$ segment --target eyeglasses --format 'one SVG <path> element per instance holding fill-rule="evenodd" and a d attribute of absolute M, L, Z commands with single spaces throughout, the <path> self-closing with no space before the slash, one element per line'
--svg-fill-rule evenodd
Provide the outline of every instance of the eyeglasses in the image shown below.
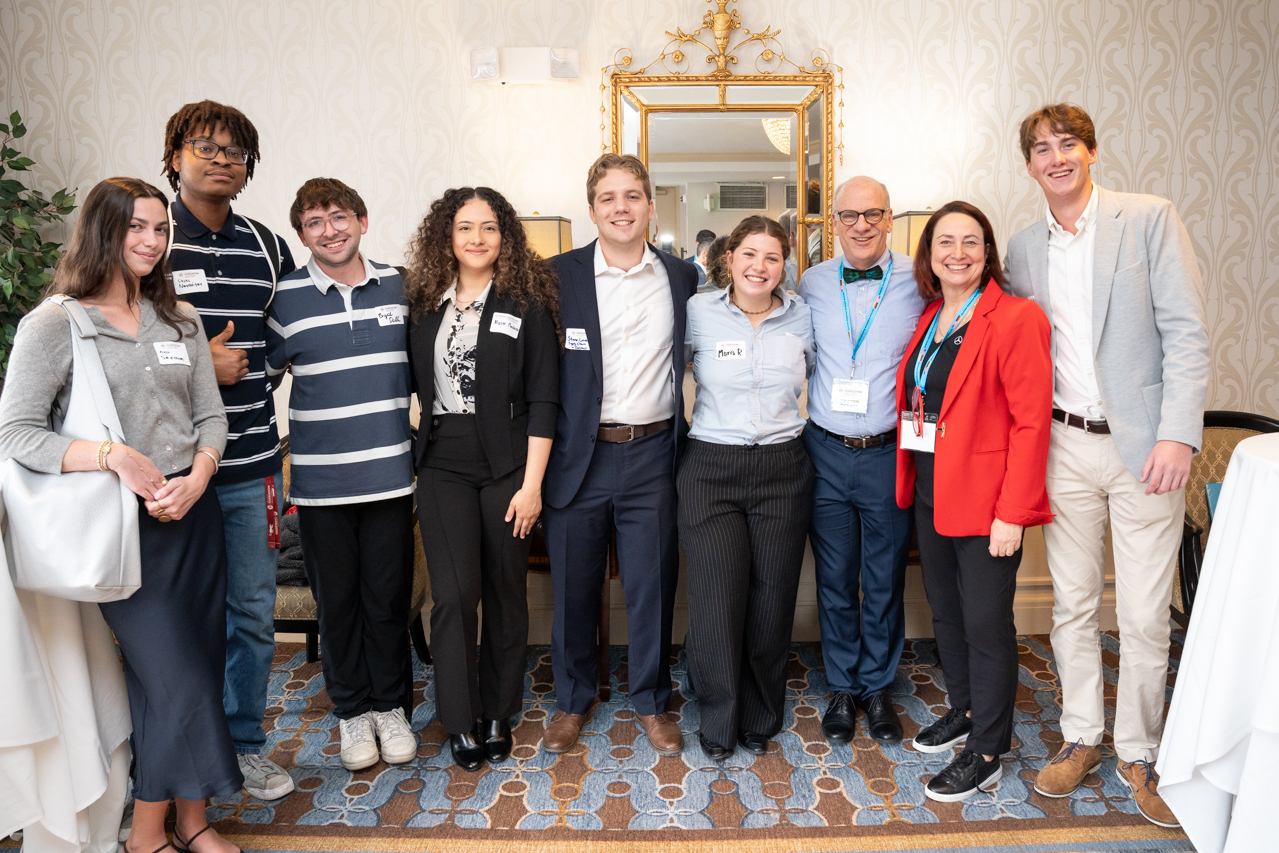
<path fill-rule="evenodd" d="M 326 229 L 326 225 L 330 225 L 337 231 L 347 231 L 356 217 L 346 213 L 338 212 L 326 218 L 316 217 L 309 219 L 303 223 L 303 229 L 310 234 L 316 234 L 323 233 Z"/>
<path fill-rule="evenodd" d="M 863 211 L 845 210 L 836 212 L 835 215 L 844 226 L 849 227 L 855 226 L 859 218 L 864 218 L 867 224 L 872 226 L 877 225 L 881 222 L 887 210 L 874 208 Z"/>
<path fill-rule="evenodd" d="M 236 145 L 220 146 L 211 141 L 205 140 L 186 140 L 183 145 L 190 145 L 195 156 L 201 159 L 210 160 L 215 160 L 219 152 L 223 152 L 228 162 L 234 164 L 241 165 L 246 163 L 248 155 L 245 149 Z"/>

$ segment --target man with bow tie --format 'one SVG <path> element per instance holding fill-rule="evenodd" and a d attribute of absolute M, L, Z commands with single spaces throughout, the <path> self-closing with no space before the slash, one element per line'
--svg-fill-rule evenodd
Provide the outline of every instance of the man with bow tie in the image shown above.
<path fill-rule="evenodd" d="M 887 249 L 893 220 L 888 191 L 881 182 L 865 176 L 845 180 L 835 191 L 832 218 L 842 253 L 805 271 L 798 292 L 811 306 L 818 362 L 808 385 L 809 421 L 802 436 L 817 473 L 810 540 L 816 564 L 822 651 L 832 696 L 822 722 L 823 735 L 832 742 L 848 742 L 855 734 L 856 702 L 866 711 L 868 736 L 883 742 L 899 741 L 903 734 L 891 693 L 904 641 L 904 575 L 910 532 L 909 511 L 897 508 L 894 490 L 896 448 L 895 373 L 926 303 L 917 290 L 911 258 Z"/>

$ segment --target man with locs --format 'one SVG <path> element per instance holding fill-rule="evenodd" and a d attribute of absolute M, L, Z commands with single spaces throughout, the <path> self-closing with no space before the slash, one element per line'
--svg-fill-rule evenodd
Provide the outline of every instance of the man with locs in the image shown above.
<path fill-rule="evenodd" d="M 260 223 L 232 213 L 231 203 L 252 176 L 260 156 L 257 130 L 243 113 L 234 108 L 207 100 L 183 106 L 168 120 L 165 131 L 164 171 L 177 196 L 171 207 L 170 259 L 176 295 L 196 307 L 207 335 L 229 425 L 227 448 L 212 482 L 223 512 L 227 559 L 227 630 L 224 707 L 248 793 L 261 799 L 277 799 L 295 790 L 291 777 L 261 753 L 266 740 L 262 725 L 274 647 L 274 612 L 279 540 L 278 505 L 281 498 L 281 452 L 271 391 L 265 375 L 265 316 L 279 278 L 295 269 L 286 243 Z"/>
<path fill-rule="evenodd" d="M 644 164 L 632 155 L 603 154 L 587 173 L 589 214 L 600 232 L 597 242 L 551 259 L 560 280 L 561 315 L 566 345 L 560 364 L 560 410 L 545 482 L 546 530 L 555 606 L 551 649 L 558 710 L 545 731 L 542 743 L 549 753 L 571 749 L 593 709 L 598 679 L 596 628 L 602 584 L 606 583 L 610 530 L 616 526 L 617 553 L 627 608 L 629 643 L 629 696 L 653 750 L 664 755 L 678 754 L 684 746 L 680 727 L 665 711 L 671 688 L 669 657 L 678 562 L 674 473 L 678 448 L 688 428 L 683 412 L 685 305 L 697 287 L 694 265 L 653 249 L 644 238 L 654 210 L 651 182 Z"/>
<path fill-rule="evenodd" d="M 1054 592 L 1052 645 L 1063 694 L 1061 724 L 1063 747 L 1037 775 L 1035 789 L 1048 797 L 1068 797 L 1101 762 L 1100 746 L 1105 726 L 1099 622 L 1104 582 L 1104 541 L 1108 521 L 1114 546 L 1116 606 L 1121 646 L 1114 728 L 1119 773 L 1144 817 L 1163 827 L 1179 823 L 1158 793 L 1154 764 L 1161 738 L 1170 636 L 1168 615 L 1191 458 L 1201 442 L 1209 360 L 1201 280 L 1190 238 L 1172 203 L 1156 196 L 1114 192 L 1093 184 L 1089 167 L 1098 160 L 1094 123 L 1083 109 L 1066 103 L 1045 106 L 1023 120 L 1019 140 L 1029 174 L 1039 184 L 1047 202 L 1047 216 L 1011 237 L 1006 265 L 1012 293 L 1036 300 L 1052 322 L 1053 414 L 1046 483 L 1055 521 L 1043 529 Z"/>

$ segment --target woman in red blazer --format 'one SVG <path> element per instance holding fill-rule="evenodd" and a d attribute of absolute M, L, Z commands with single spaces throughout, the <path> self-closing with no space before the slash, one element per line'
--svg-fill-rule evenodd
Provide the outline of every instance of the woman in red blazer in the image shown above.
<path fill-rule="evenodd" d="M 921 752 L 943 752 L 966 740 L 965 750 L 926 785 L 926 795 L 938 801 L 956 801 L 996 787 L 1001 774 L 999 756 L 1010 749 L 1018 665 L 1012 605 L 1024 527 L 1051 522 L 1045 484 L 1053 388 L 1049 321 L 1035 302 L 1006 295 L 1001 288 L 1002 270 L 988 217 L 972 205 L 955 200 L 938 210 L 924 227 L 913 270 L 921 295 L 934 300 L 924 311 L 897 376 L 897 402 L 900 418 L 896 492 L 899 507 L 914 506 L 923 575 L 952 710 L 916 735 L 914 747 Z"/>

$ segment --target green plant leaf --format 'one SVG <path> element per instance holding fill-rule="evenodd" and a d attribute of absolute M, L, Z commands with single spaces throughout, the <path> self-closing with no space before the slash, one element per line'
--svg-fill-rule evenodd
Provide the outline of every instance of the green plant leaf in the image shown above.
<path fill-rule="evenodd" d="M 17 125 L 21 123 L 21 117 L 19 111 L 15 111 L 9 116 L 9 121 L 11 125 Z"/>
<path fill-rule="evenodd" d="M 27 130 L 24 125 L 18 124 L 12 129 L 12 134 L 14 138 L 20 138 L 26 135 Z"/>

